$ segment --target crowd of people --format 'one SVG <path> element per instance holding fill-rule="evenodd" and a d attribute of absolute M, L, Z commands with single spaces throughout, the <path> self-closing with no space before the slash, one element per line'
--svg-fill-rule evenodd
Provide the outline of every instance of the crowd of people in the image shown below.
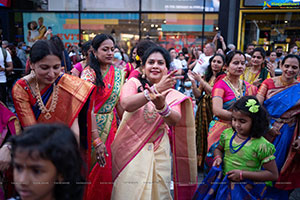
<path fill-rule="evenodd" d="M 131 50 L 129 56 L 117 45 L 113 37 L 107 34 L 100 34 L 76 48 L 65 49 L 59 36 L 33 41 L 29 53 L 24 42 L 19 43 L 18 47 L 3 41 L 0 56 L 0 95 L 1 99 L 0 128 L 1 135 L 0 164 L 2 187 L 0 191 L 0 199 L 83 199 L 87 200 L 102 199 L 221 199 L 288 199 L 291 192 L 299 186 L 300 164 L 299 160 L 300 146 L 300 85 L 299 81 L 300 59 L 294 46 L 289 54 L 284 54 L 281 47 L 277 47 L 275 52 L 267 52 L 261 47 L 249 44 L 244 54 L 232 44 L 226 46 L 223 37 L 219 34 L 200 51 L 199 47 L 184 48 L 179 51 L 173 47 L 167 50 L 150 40 L 141 40 Z M 203 172 L 206 178 L 198 184 L 198 172 Z M 13 108 L 6 106 L 13 99 Z M 33 28 L 36 24 L 32 23 L 28 26 Z"/>

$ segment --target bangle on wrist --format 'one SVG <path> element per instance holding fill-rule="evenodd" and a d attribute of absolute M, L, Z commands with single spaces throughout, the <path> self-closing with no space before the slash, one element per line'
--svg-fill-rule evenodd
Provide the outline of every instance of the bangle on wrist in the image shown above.
<path fill-rule="evenodd" d="M 244 180 L 243 179 L 243 171 L 240 171 L 240 181 Z"/>
<path fill-rule="evenodd" d="M 171 113 L 171 111 L 169 105 L 165 104 L 166 105 L 162 108 L 164 109 L 158 110 L 156 111 L 163 117 L 168 117 Z"/>
<path fill-rule="evenodd" d="M 95 149 L 101 145 L 102 143 L 103 145 L 102 139 L 101 141 L 100 137 L 96 138 L 93 142 L 93 146 Z"/>
<path fill-rule="evenodd" d="M 147 101 L 151 101 L 151 99 L 149 95 L 149 92 L 146 88 L 144 91 L 144 95 L 147 100 Z"/>
<path fill-rule="evenodd" d="M 153 89 L 154 93 L 159 94 L 160 94 L 156 87 L 156 84 L 155 84 L 150 88 Z"/>

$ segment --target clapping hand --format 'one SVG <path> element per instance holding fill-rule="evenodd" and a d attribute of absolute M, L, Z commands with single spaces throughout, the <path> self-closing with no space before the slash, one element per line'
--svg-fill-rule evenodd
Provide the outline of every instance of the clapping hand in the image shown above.
<path fill-rule="evenodd" d="M 267 61 L 267 63 L 265 67 L 266 67 L 272 78 L 273 77 L 275 76 L 275 66 L 271 63 Z"/>

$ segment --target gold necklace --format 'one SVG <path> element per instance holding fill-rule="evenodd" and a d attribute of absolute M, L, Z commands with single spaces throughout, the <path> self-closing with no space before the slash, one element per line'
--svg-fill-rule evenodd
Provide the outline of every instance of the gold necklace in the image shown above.
<path fill-rule="evenodd" d="M 49 113 L 55 111 L 58 99 L 58 91 L 59 87 L 54 81 L 53 86 L 53 91 L 52 100 L 49 109 L 47 109 L 42 100 L 39 88 L 38 82 L 36 80 L 36 97 L 39 109 L 41 112 L 41 113 L 45 114 L 44 116 L 46 120 L 48 120 L 53 116 Z"/>
<path fill-rule="evenodd" d="M 145 121 L 150 124 L 154 122 L 157 116 L 157 112 L 156 109 L 153 109 L 153 111 L 149 111 L 148 108 L 148 102 L 144 107 L 144 113 L 143 113 Z"/>
<path fill-rule="evenodd" d="M 236 98 L 237 99 L 241 98 L 243 95 L 243 91 L 242 84 L 241 84 L 239 79 L 238 85 L 238 89 L 236 89 L 230 81 L 227 76 L 224 78 L 225 81 L 234 93 L 234 94 Z"/>
<path fill-rule="evenodd" d="M 292 85 L 290 84 L 294 83 L 294 81 L 290 83 L 286 81 L 282 80 L 282 76 L 279 77 L 279 78 L 282 85 L 285 86 Z"/>

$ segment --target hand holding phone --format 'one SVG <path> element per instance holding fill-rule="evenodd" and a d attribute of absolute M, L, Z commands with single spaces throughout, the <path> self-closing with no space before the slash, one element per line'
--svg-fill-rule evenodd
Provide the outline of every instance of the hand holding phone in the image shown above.
<path fill-rule="evenodd" d="M 220 39 L 221 33 L 221 31 L 218 31 L 217 36 L 218 39 Z"/>

